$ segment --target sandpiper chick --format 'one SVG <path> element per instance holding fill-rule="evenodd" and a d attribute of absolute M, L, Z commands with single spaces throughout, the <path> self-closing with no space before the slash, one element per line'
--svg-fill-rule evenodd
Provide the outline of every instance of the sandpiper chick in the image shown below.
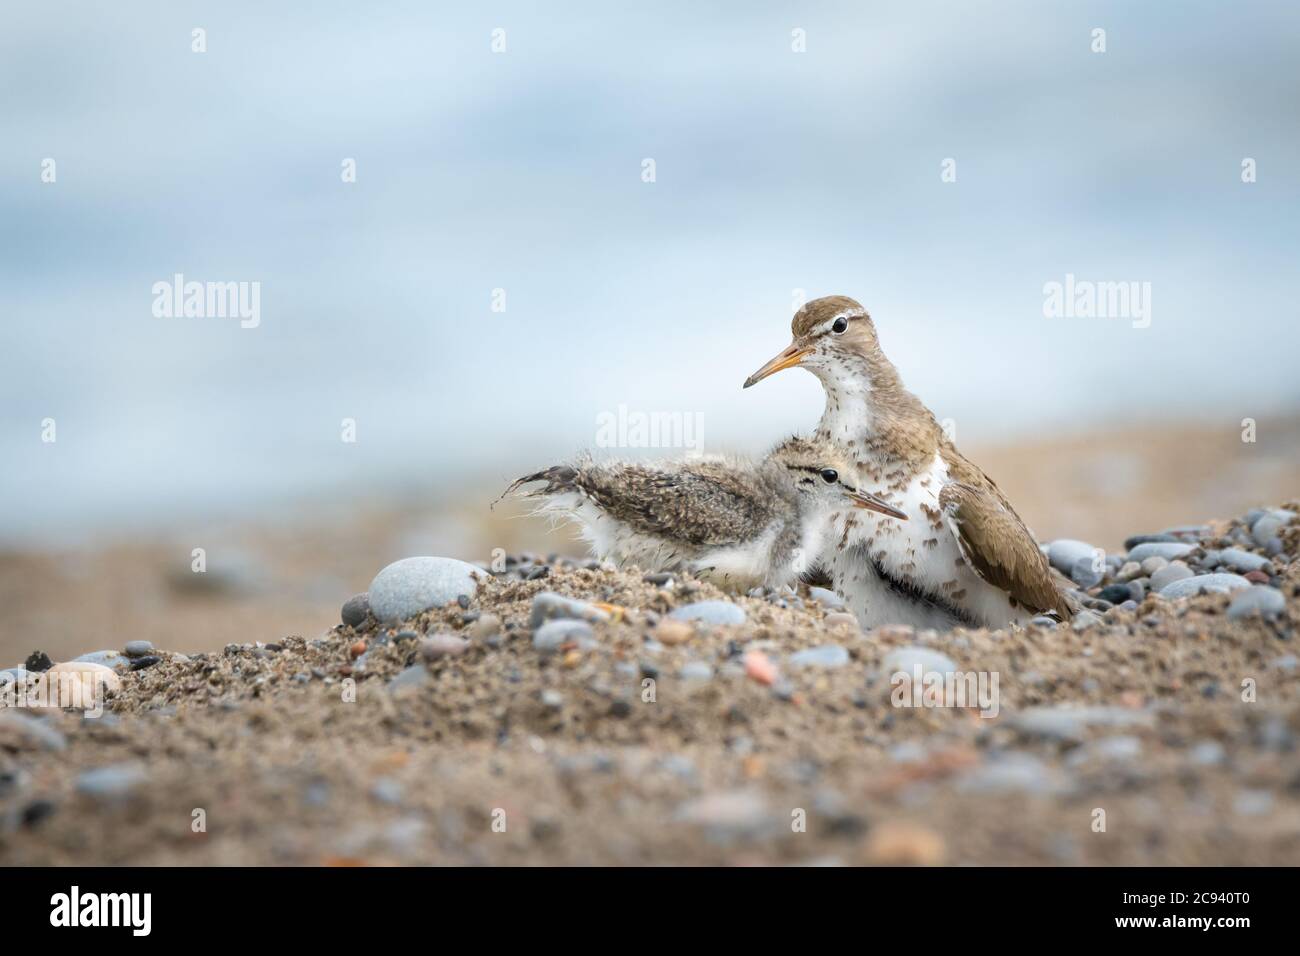
<path fill-rule="evenodd" d="M 746 388 L 780 370 L 797 366 L 812 370 L 826 390 L 826 405 L 814 437 L 835 446 L 853 465 L 849 481 L 865 493 L 888 495 L 912 521 L 886 521 L 859 512 L 837 515 L 831 523 L 841 538 L 827 551 L 826 568 L 864 627 L 895 623 L 944 628 L 960 625 L 998 627 L 1045 612 L 1067 620 L 1072 612 L 1034 538 L 994 482 L 956 449 L 927 407 L 904 387 L 898 372 L 881 351 L 872 320 L 863 307 L 850 297 L 834 296 L 811 300 L 793 316 L 793 343 L 746 380 Z"/>
<path fill-rule="evenodd" d="M 735 589 L 792 584 L 799 573 L 816 563 L 826 545 L 830 514 L 849 506 L 903 518 L 903 513 L 876 495 L 861 493 L 843 479 L 845 463 L 832 446 L 797 437 L 781 443 L 761 462 L 717 457 L 650 464 L 618 462 L 597 463 L 585 458 L 520 478 L 507 489 L 506 495 L 528 483 L 545 481 L 545 486 L 527 495 L 546 499 L 537 512 L 575 521 L 594 555 L 622 566 L 635 565 L 649 572 L 688 571 L 722 586 Z"/>

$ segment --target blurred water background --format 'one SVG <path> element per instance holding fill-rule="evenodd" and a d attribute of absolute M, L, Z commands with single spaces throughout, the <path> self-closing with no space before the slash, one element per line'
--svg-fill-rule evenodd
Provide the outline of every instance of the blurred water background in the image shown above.
<path fill-rule="evenodd" d="M 658 4 L 159 3 L 7 2 L 0 9 L 0 501 L 0 540 L 17 545 L 271 515 L 313 499 L 339 507 L 474 485 L 488 500 L 508 477 L 594 443 L 598 416 L 617 409 L 697 414 L 706 451 L 756 451 L 817 419 L 822 395 L 813 376 L 792 371 L 742 393 L 740 381 L 788 342 L 794 290 L 855 295 L 873 312 L 886 351 L 939 416 L 954 418 L 962 445 L 1010 442 L 1149 421 L 1197 422 L 1226 431 L 1299 405 L 1296 263 L 1300 260 L 1300 7 L 1261 0 L 1167 4 L 1006 2 Z M 153 317 L 151 286 L 178 273 L 195 280 L 261 282 L 261 325 L 243 330 L 234 319 Z M 1043 284 L 1066 277 L 1152 283 L 1152 321 L 1043 318 Z M 1258 182 L 1241 182 L 1242 158 L 1257 160 Z M 191 52 L 192 28 L 206 29 L 207 53 Z M 57 183 L 41 182 L 42 159 L 57 161 Z M 356 419 L 357 442 L 340 441 L 342 419 Z M 957 182 L 940 182 L 944 159 L 956 159 Z M 1091 52 L 1094 27 L 1106 29 L 1106 53 Z M 57 442 L 41 442 L 43 419 L 57 421 Z M 357 160 L 356 183 L 340 181 L 345 158 Z M 806 53 L 791 52 L 793 29 L 806 30 Z M 491 52 L 495 28 L 505 29 L 506 53 Z M 642 182 L 643 159 L 656 161 L 656 182 Z M 492 311 L 493 289 L 506 290 L 506 311 Z"/>

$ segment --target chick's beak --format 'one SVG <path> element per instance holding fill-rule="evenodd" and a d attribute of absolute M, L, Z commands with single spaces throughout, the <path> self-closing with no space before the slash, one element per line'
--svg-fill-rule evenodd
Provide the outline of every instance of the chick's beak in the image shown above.
<path fill-rule="evenodd" d="M 892 517 L 902 520 L 907 520 L 907 514 L 891 505 L 881 498 L 869 493 L 858 491 L 845 491 L 846 496 L 853 502 L 855 507 L 871 510 Z"/>
<path fill-rule="evenodd" d="M 790 346 L 760 368 L 745 381 L 743 387 L 747 388 L 776 372 L 799 365 L 806 356 L 810 353 L 811 349 L 792 343 Z"/>

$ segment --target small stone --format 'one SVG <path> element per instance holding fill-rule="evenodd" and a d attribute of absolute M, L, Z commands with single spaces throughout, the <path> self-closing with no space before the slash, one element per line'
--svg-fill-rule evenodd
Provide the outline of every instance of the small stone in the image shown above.
<path fill-rule="evenodd" d="M 844 599 L 833 591 L 820 587 L 814 586 L 809 588 L 809 593 L 812 598 L 816 600 L 824 607 L 833 610 L 842 610 L 845 606 Z"/>
<path fill-rule="evenodd" d="M 1130 599 L 1131 595 L 1130 586 L 1126 584 L 1117 583 L 1108 585 L 1102 589 L 1098 596 L 1099 598 L 1112 604 L 1119 604 Z"/>
<path fill-rule="evenodd" d="M 1094 555 L 1087 555 L 1076 560 L 1068 573 L 1072 581 L 1083 589 L 1094 587 L 1103 580 L 1106 568 L 1104 562 L 1100 560 Z"/>
<path fill-rule="evenodd" d="M 145 655 L 132 659 L 130 666 L 131 672 L 138 672 L 152 667 L 160 663 L 162 659 L 156 655 Z"/>
<path fill-rule="evenodd" d="M 1259 547 L 1267 547 L 1270 542 L 1279 538 L 1281 530 L 1289 523 L 1275 514 L 1265 514 L 1254 522 L 1251 528 L 1252 538 Z"/>
<path fill-rule="evenodd" d="M 377 619 L 385 623 L 394 623 L 412 618 L 426 610 L 443 607 L 456 601 L 462 595 L 472 596 L 476 591 L 479 579 L 488 577 L 486 573 L 473 565 L 450 558 L 421 556 L 403 559 L 388 565 L 375 576 L 368 590 L 370 608 Z"/>
<path fill-rule="evenodd" d="M 909 646 L 895 649 L 886 655 L 882 663 L 882 673 L 888 679 L 899 673 L 903 673 L 911 677 L 915 676 L 918 666 L 923 679 L 925 674 L 933 672 L 942 674 L 955 673 L 959 666 L 948 656 L 932 649 L 920 646 Z"/>
<path fill-rule="evenodd" d="M 144 640 L 135 640 L 127 643 L 124 648 L 124 654 L 128 657 L 142 657 L 153 653 L 154 647 L 150 641 Z"/>
<path fill-rule="evenodd" d="M 1189 750 L 1188 755 L 1192 763 L 1203 766 L 1210 766 L 1217 765 L 1223 762 L 1225 758 L 1225 750 L 1221 744 L 1213 740 L 1205 740 L 1196 744 Z"/>
<path fill-rule="evenodd" d="M 425 661 L 434 661 L 445 657 L 456 656 L 464 653 L 470 645 L 469 640 L 450 634 L 435 634 L 422 639 L 419 643 L 420 653 Z"/>
<path fill-rule="evenodd" d="M 690 621 L 713 626 L 737 626 L 745 623 L 746 615 L 743 609 L 728 601 L 714 600 L 693 603 L 677 608 L 669 615 L 671 619 L 681 621 Z"/>
<path fill-rule="evenodd" d="M 690 623 L 665 617 L 653 630 L 653 638 L 661 644 L 672 646 L 683 644 L 694 636 L 694 628 Z"/>
<path fill-rule="evenodd" d="M 1280 590 L 1264 585 L 1258 585 L 1239 591 L 1234 597 L 1228 608 L 1227 614 L 1230 619 L 1236 620 L 1256 616 L 1269 618 L 1281 615 L 1286 610 L 1286 599 Z"/>
<path fill-rule="evenodd" d="M 847 665 L 850 659 L 849 653 L 844 647 L 833 644 L 828 644 L 800 651 L 790 656 L 789 663 L 792 667 L 817 667 L 834 669 Z"/>
<path fill-rule="evenodd" d="M 541 701 L 544 706 L 552 710 L 559 710 L 563 708 L 564 704 L 564 696 L 559 692 L 552 689 L 544 689 L 541 693 Z"/>
<path fill-rule="evenodd" d="M 1127 582 L 1136 579 L 1142 575 L 1142 569 L 1140 563 L 1133 561 L 1127 561 L 1121 567 L 1116 576 L 1121 581 Z"/>
<path fill-rule="evenodd" d="M 590 622 L 606 622 L 611 618 L 607 612 L 586 602 L 565 597 L 553 592 L 541 592 L 534 597 L 531 607 L 529 627 L 535 630 L 549 620 L 574 620 Z"/>
<path fill-rule="evenodd" d="M 1150 576 L 1150 589 L 1158 592 L 1168 585 L 1176 581 L 1191 577 L 1195 574 L 1182 560 L 1175 560 L 1170 562 Z"/>
<path fill-rule="evenodd" d="M 490 613 L 485 613 L 470 624 L 466 632 L 472 641 L 485 641 L 501 632 L 501 620 L 497 615 Z"/>
<path fill-rule="evenodd" d="M 31 653 L 24 664 L 25 669 L 30 672 L 42 672 L 47 670 L 53 666 L 53 662 L 49 656 L 44 652 L 39 650 Z"/>
<path fill-rule="evenodd" d="M 1155 574 L 1170 564 L 1168 559 L 1159 555 L 1153 555 L 1144 559 L 1140 565 L 1143 574 L 1149 577 Z"/>
<path fill-rule="evenodd" d="M 1071 626 L 1074 631 L 1079 632 L 1089 629 L 1104 622 L 1100 614 L 1091 610 L 1085 609 L 1077 612 L 1073 617 L 1071 621 Z"/>
<path fill-rule="evenodd" d="M 390 691 L 398 691 L 406 688 L 423 686 L 431 680 L 428 670 L 422 665 L 413 665 L 399 672 L 387 685 Z"/>
<path fill-rule="evenodd" d="M 66 739 L 64 735 L 45 721 L 37 717 L 12 708 L 0 710 L 0 749 L 27 750 L 62 751 L 66 746 Z"/>
<path fill-rule="evenodd" d="M 343 604 L 341 611 L 341 619 L 343 624 L 354 628 L 363 625 L 370 614 L 369 592 L 363 592 L 352 597 Z"/>
<path fill-rule="evenodd" d="M 746 653 L 743 659 L 745 672 L 748 677 L 765 686 L 771 686 L 776 682 L 778 675 L 776 667 L 762 651 L 753 650 Z"/>
<path fill-rule="evenodd" d="M 358 640 L 351 645 L 349 649 L 350 656 L 354 659 L 360 658 L 367 651 L 367 642 L 363 640 Z"/>
<path fill-rule="evenodd" d="M 1254 584 L 1269 584 L 1271 579 L 1265 572 L 1256 570 L 1248 572 L 1243 576 Z"/>
<path fill-rule="evenodd" d="M 1193 545 L 1183 543 L 1162 541 L 1143 543 L 1130 550 L 1127 556 L 1127 560 L 1141 563 L 1148 558 L 1156 556 L 1169 560 L 1186 556 L 1194 550 Z"/>
<path fill-rule="evenodd" d="M 1233 807 L 1235 814 L 1242 816 L 1258 816 L 1267 814 L 1272 810 L 1274 803 L 1273 795 L 1269 791 L 1261 789 L 1240 790 L 1234 798 Z"/>
<path fill-rule="evenodd" d="M 47 688 L 52 701 L 61 706 L 78 706 L 89 709 L 102 702 L 102 693 L 115 694 L 121 690 L 121 680 L 115 671 L 105 666 L 89 662 L 72 661 L 56 664 L 45 672 L 48 680 L 52 676 L 58 685 Z M 80 682 L 80 690 L 68 688 L 71 699 L 64 701 L 60 689 L 65 674 L 76 676 Z"/>
<path fill-rule="evenodd" d="M 1058 626 L 1061 622 L 1055 618 L 1047 615 L 1039 615 L 1032 618 L 1030 623 L 1037 626 L 1054 628 Z"/>
<path fill-rule="evenodd" d="M 859 630 L 859 625 L 856 618 L 853 614 L 846 612 L 837 612 L 826 615 L 824 621 L 826 628 L 849 628 L 855 630 Z"/>
<path fill-rule="evenodd" d="M 370 787 L 370 796 L 378 802 L 392 806 L 396 806 L 402 804 L 403 792 L 401 784 L 396 780 L 390 777 L 379 777 L 373 781 Z"/>
<path fill-rule="evenodd" d="M 685 680 L 704 681 L 712 680 L 713 674 L 713 670 L 707 663 L 700 661 L 691 661 L 684 665 L 680 671 L 680 677 Z"/>
<path fill-rule="evenodd" d="M 534 632 L 532 642 L 535 649 L 544 654 L 555 653 L 564 644 L 585 639 L 589 641 L 594 639 L 593 629 L 585 621 L 566 619 L 548 621 Z"/>
<path fill-rule="evenodd" d="M 661 587 L 671 585 L 674 579 L 672 573 L 668 572 L 658 572 L 644 575 L 642 580 L 653 585 Z"/>
<path fill-rule="evenodd" d="M 958 790 L 963 792 L 997 794 L 1015 793 L 1019 792 L 1035 794 L 1051 793 L 1059 789 L 1060 784 L 1055 772 L 1039 758 L 1031 754 L 1012 751 L 1003 753 L 965 774 L 958 783 Z"/>
<path fill-rule="evenodd" d="M 136 763 L 121 763 L 84 771 L 77 776 L 75 785 L 78 793 L 102 800 L 120 800 L 130 796 L 134 791 L 146 782 L 147 777 L 142 766 Z"/>
<path fill-rule="evenodd" d="M 1222 593 L 1251 587 L 1251 583 L 1244 578 L 1234 574 L 1215 573 L 1197 575 L 1172 582 L 1158 592 L 1164 597 L 1174 599 L 1195 596 L 1204 592 L 1215 593 Z"/>
<path fill-rule="evenodd" d="M 1263 556 L 1237 548 L 1229 548 L 1218 552 L 1218 563 L 1235 571 L 1242 572 L 1262 571 L 1266 573 L 1272 570 L 1271 562 Z"/>
<path fill-rule="evenodd" d="M 1141 544 L 1157 542 L 1177 542 L 1178 538 L 1175 535 L 1167 533 L 1157 533 L 1155 534 L 1141 534 L 1132 536 L 1125 540 L 1124 545 L 1125 552 L 1129 551 Z"/>
<path fill-rule="evenodd" d="M 115 669 L 119 667 L 126 668 L 130 666 L 130 660 L 119 652 L 112 650 L 102 650 L 81 655 L 75 658 L 74 662 L 84 662 L 93 663 Z"/>
<path fill-rule="evenodd" d="M 1154 718 L 1150 712 L 1121 707 L 1089 706 L 1034 706 L 1010 717 L 1009 724 L 1021 733 L 1064 741 L 1077 741 L 1083 738 L 1087 727 L 1094 726 L 1122 727 L 1126 726 L 1149 725 Z"/>
<path fill-rule="evenodd" d="M 1057 539 L 1048 546 L 1047 555 L 1052 566 L 1063 573 L 1069 575 L 1077 562 L 1087 559 L 1090 563 L 1100 550 L 1088 543 L 1073 539 Z"/>

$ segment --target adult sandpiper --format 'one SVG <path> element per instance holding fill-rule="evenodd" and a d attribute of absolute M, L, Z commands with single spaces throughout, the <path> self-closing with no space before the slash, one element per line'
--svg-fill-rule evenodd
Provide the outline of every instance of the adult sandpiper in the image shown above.
<path fill-rule="evenodd" d="M 944 628 L 960 625 L 998 627 L 1045 612 L 1066 620 L 1073 614 L 1034 538 L 992 480 L 958 451 L 926 406 L 904 387 L 898 372 L 881 351 L 872 320 L 861 305 L 849 297 L 833 296 L 810 301 L 792 318 L 793 343 L 746 380 L 746 388 L 780 370 L 797 366 L 809 369 L 821 380 L 827 399 L 815 438 L 832 444 L 853 464 L 851 481 L 862 491 L 889 496 L 912 521 L 884 521 L 871 514 L 840 513 L 832 521 L 839 538 L 827 553 L 826 568 L 864 627 L 895 623 Z"/>
<path fill-rule="evenodd" d="M 830 444 L 795 437 L 781 443 L 762 462 L 721 458 L 694 459 L 654 464 L 612 462 L 599 464 L 587 458 L 537 472 L 514 481 L 506 495 L 531 482 L 547 482 L 528 496 L 546 499 L 536 512 L 574 521 L 596 557 L 650 571 L 688 571 L 725 587 L 741 590 L 758 585 L 773 587 L 794 583 L 798 575 L 818 561 L 827 543 L 830 514 L 849 507 L 905 519 L 903 513 L 878 496 L 861 492 L 844 480 L 845 461 Z"/>

